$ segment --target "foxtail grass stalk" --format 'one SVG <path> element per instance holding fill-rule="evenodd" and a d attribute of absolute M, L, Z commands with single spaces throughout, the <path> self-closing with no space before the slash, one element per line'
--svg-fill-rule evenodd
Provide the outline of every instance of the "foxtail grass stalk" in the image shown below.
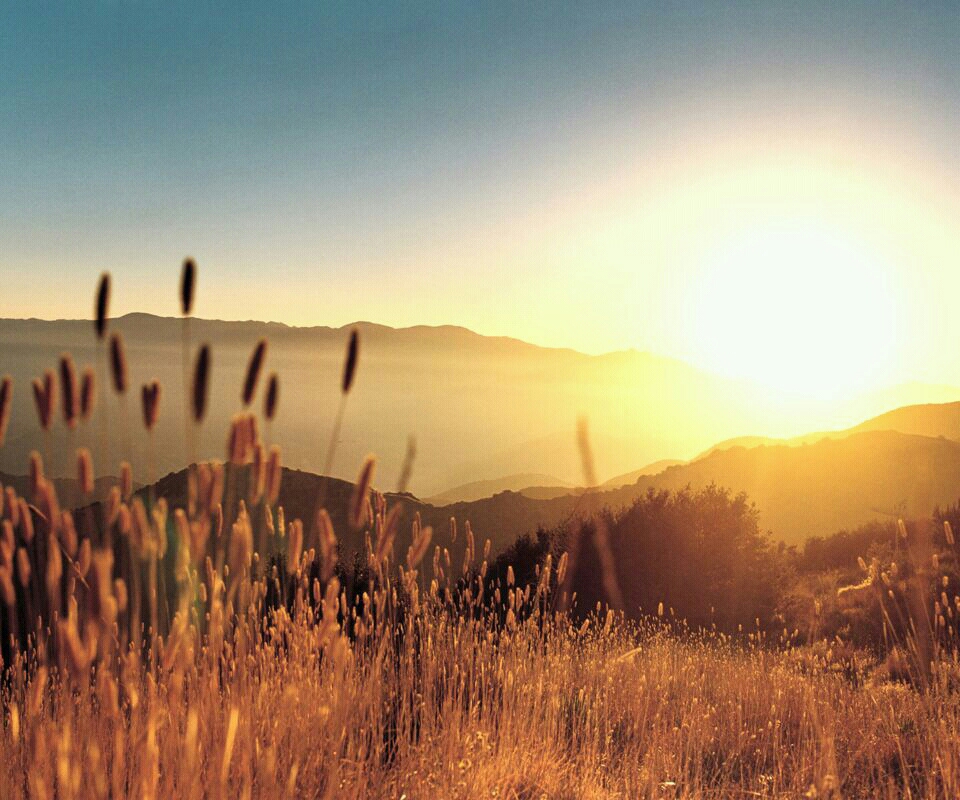
<path fill-rule="evenodd" d="M 313 517 L 315 519 L 318 511 L 325 505 L 327 487 L 344 416 L 347 398 L 354 381 L 359 354 L 359 333 L 355 327 L 350 333 L 341 381 L 341 396 L 333 426 L 321 475 L 321 487 L 315 506 Z"/>

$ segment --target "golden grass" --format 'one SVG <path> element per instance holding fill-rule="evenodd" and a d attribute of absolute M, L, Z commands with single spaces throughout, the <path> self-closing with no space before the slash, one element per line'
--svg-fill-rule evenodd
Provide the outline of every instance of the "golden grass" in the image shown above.
<path fill-rule="evenodd" d="M 353 644 L 341 635 L 331 610 L 278 613 L 266 630 L 240 624 L 228 639 L 202 645 L 193 631 L 168 644 L 152 670 L 129 654 L 112 669 L 100 668 L 80 682 L 68 673 L 20 670 L 3 695 L 6 726 L 0 738 L 0 797 L 43 796 L 298 797 L 790 797 L 817 796 L 874 797 L 913 797 L 957 797 L 960 706 L 954 693 L 922 694 L 895 684 L 856 686 L 838 673 L 801 664 L 799 655 L 693 637 L 683 640 L 652 629 L 638 632 L 618 622 L 575 628 L 562 619 L 532 618 L 510 630 L 467 619 L 426 601 L 399 638 L 391 625 L 368 624 Z"/>

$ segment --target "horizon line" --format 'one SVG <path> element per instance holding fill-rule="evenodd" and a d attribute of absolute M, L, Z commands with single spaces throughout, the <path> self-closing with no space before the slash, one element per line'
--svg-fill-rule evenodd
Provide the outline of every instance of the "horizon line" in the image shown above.
<path fill-rule="evenodd" d="M 462 325 L 451 323 L 430 324 L 424 323 L 414 325 L 398 326 L 361 319 L 339 325 L 299 325 L 273 320 L 264 320 L 252 318 L 240 319 L 228 319 L 213 317 L 164 315 L 143 311 L 131 311 L 120 315 L 108 318 L 108 322 L 124 320 L 133 317 L 146 317 L 151 319 L 175 321 L 185 319 L 218 324 L 278 326 L 292 331 L 311 331 L 315 330 L 342 331 L 361 326 L 398 332 L 425 330 L 437 331 L 448 330 L 464 333 L 480 338 L 513 342 L 543 350 L 567 352 L 591 358 L 597 358 L 633 354 L 680 363 L 705 373 L 723 376 L 677 357 L 631 347 L 594 353 L 571 347 L 546 345 L 509 335 L 484 333 Z M 31 316 L 27 317 L 0 317 L 0 323 L 11 322 L 70 323 L 94 325 L 94 318 L 62 317 L 51 318 Z"/>

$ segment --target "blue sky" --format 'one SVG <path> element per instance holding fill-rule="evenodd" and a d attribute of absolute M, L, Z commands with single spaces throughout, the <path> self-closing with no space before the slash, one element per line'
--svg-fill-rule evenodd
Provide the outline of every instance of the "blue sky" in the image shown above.
<path fill-rule="evenodd" d="M 669 330 L 700 267 L 662 259 L 673 247 L 667 232 L 656 243 L 639 233 L 659 199 L 718 170 L 749 169 L 757 159 L 813 160 L 884 184 L 889 193 L 941 210 L 956 201 L 960 96 L 960 10 L 951 5 L 755 3 L 689 4 L 319 4 L 165 4 L 161 9 L 138 3 L 7 5 L 0 15 L 0 270 L 13 291 L 0 301 L 0 316 L 88 316 L 96 276 L 105 268 L 115 273 L 116 309 L 175 314 L 178 262 L 189 253 L 200 263 L 199 315 L 228 318 L 267 318 L 299 324 L 342 324 L 362 317 L 389 324 L 449 323 L 594 351 L 634 346 L 696 357 L 696 347 Z M 910 283 L 919 303 L 944 291 L 942 254 L 924 265 L 930 284 Z M 675 223 L 677 247 L 688 237 Z"/>

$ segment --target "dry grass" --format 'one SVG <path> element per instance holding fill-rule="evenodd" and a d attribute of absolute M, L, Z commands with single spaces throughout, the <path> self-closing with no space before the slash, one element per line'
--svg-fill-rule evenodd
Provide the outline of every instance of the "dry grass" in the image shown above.
<path fill-rule="evenodd" d="M 313 521 L 287 520 L 278 506 L 280 451 L 262 444 L 255 414 L 233 420 L 227 463 L 194 467 L 188 507 L 172 509 L 149 492 L 132 496 L 130 471 L 96 514 L 64 512 L 37 455 L 31 465 L 33 498 L 4 493 L 0 578 L 7 655 L 0 692 L 0 798 L 150 797 L 631 798 L 959 797 L 960 788 L 960 707 L 956 653 L 940 653 L 921 690 L 890 681 L 852 657 L 843 662 L 831 649 L 768 643 L 760 633 L 735 637 L 686 631 L 667 616 L 636 625 L 609 611 L 580 624 L 555 610 L 568 559 L 544 567 L 536 587 L 491 586 L 484 580 L 489 552 L 453 575 L 436 548 L 430 586 L 421 568 L 434 534 L 416 521 L 412 533 L 397 532 L 397 510 L 369 488 L 374 462 L 366 463 L 352 500 L 351 521 L 368 531 L 366 562 L 373 577 L 369 593 L 349 598 L 332 575 L 337 556 L 335 533 L 322 507 Z M 51 426 L 54 389 L 49 378 L 34 384 L 41 425 Z M 122 342 L 114 335 L 111 354 L 115 391 L 127 388 Z M 357 338 L 351 335 L 342 386 L 345 399 L 357 365 Z M 191 262 L 184 284 L 184 314 L 190 311 L 196 270 Z M 79 456 L 85 494 L 93 482 L 91 453 Z M 193 386 L 194 425 L 200 425 L 206 400 Z M 159 386 L 145 413 L 149 429 L 159 413 Z M 252 402 L 257 374 L 247 378 L 244 405 Z M 478 558 L 467 522 L 468 561 Z M 106 335 L 106 321 L 98 311 L 97 336 Z"/>
<path fill-rule="evenodd" d="M 248 621 L 214 643 L 202 644 L 195 630 L 184 634 L 154 669 L 130 655 L 83 678 L 41 670 L 31 679 L 19 668 L 4 695 L 6 726 L 0 741 L 0 756 L 9 767 L 0 775 L 0 796 L 345 797 L 828 797 L 832 785 L 842 797 L 957 797 L 960 705 L 947 690 L 924 694 L 894 683 L 857 686 L 844 676 L 785 653 L 713 640 L 634 631 L 619 623 L 576 630 L 561 619 L 531 619 L 512 630 L 496 629 L 426 602 L 398 636 L 393 621 L 371 626 L 353 644 L 341 636 L 333 617 L 302 608 L 292 617 L 280 611 L 266 631 Z"/>

